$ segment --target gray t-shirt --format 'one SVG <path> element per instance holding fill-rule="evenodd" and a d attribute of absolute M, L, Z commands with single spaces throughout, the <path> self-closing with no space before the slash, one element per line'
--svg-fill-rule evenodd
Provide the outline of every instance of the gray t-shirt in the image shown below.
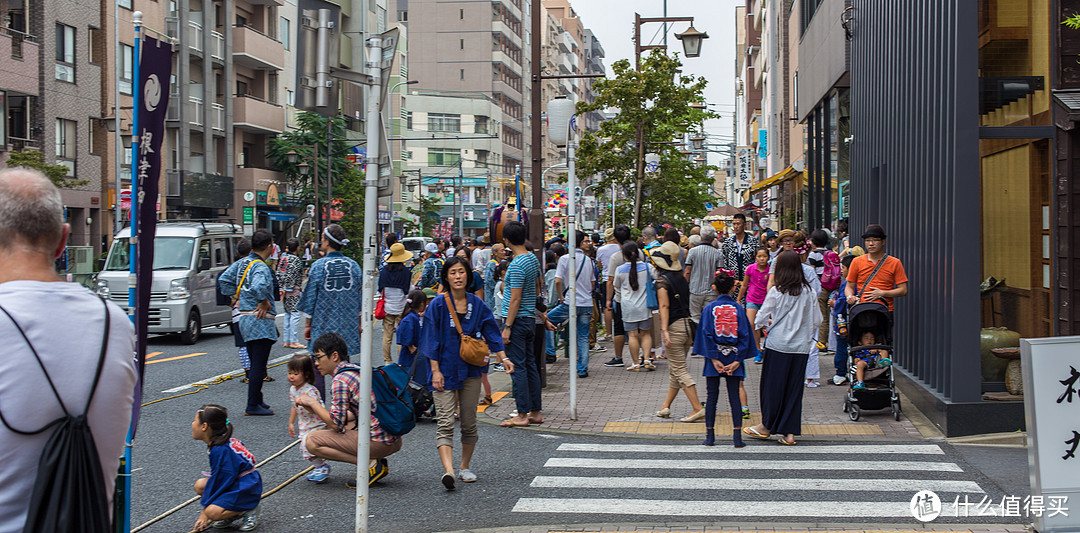
<path fill-rule="evenodd" d="M 104 328 L 105 307 L 100 298 L 78 284 L 61 282 L 11 281 L 0 284 L 0 304 L 13 316 L 37 352 L 70 413 L 76 416 L 84 412 L 98 362 Z M 110 325 L 108 348 L 99 383 L 87 416 L 97 449 L 105 483 L 104 489 L 111 510 L 116 474 L 131 416 L 136 373 L 132 356 L 135 346 L 134 329 L 126 313 L 114 304 L 108 302 Z M 20 430 L 34 430 L 63 416 L 63 412 L 29 347 L 9 318 L 0 312 L 0 333 L 6 341 L 4 357 L 0 358 L 0 405 L 7 423 Z M 53 429 L 34 435 L 18 435 L 0 424 L 0 532 L 21 531 L 24 525 L 41 453 Z"/>
<path fill-rule="evenodd" d="M 689 287 L 691 294 L 700 295 L 708 295 L 713 294 L 712 285 L 716 270 L 723 264 L 724 256 L 720 250 L 709 244 L 701 244 L 690 249 L 685 260 L 686 265 L 692 267 L 689 282 Z"/>

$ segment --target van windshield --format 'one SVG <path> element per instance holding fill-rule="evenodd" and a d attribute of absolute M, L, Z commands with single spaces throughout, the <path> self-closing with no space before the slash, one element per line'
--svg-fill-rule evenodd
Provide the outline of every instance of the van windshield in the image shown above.
<path fill-rule="evenodd" d="M 195 238 L 185 237 L 156 237 L 154 241 L 154 253 L 153 270 L 187 269 L 191 267 L 193 250 L 195 242 Z M 114 240 L 112 249 L 109 254 L 105 270 L 110 271 L 129 271 L 129 238 L 119 238 Z"/>

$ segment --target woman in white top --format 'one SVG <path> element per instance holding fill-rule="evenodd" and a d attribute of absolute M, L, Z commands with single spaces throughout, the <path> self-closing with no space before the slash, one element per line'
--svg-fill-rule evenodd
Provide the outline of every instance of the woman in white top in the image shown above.
<path fill-rule="evenodd" d="M 613 287 L 619 293 L 621 300 L 622 321 L 629 340 L 629 348 L 633 364 L 626 370 L 638 373 L 643 370 L 652 371 L 655 367 L 649 357 L 652 341 L 651 335 L 652 313 L 647 304 L 647 285 L 651 280 L 650 266 L 645 262 L 640 260 L 637 243 L 626 240 L 621 250 L 626 262 L 617 267 L 613 281 Z M 637 355 L 640 348 L 641 356 Z"/>
<path fill-rule="evenodd" d="M 774 277 L 775 285 L 771 287 L 755 319 L 755 328 L 768 327 L 761 380 L 762 423 L 744 429 L 744 433 L 751 437 L 767 440 L 773 432 L 784 436 L 778 440 L 782 444 L 795 445 L 794 435 L 801 433 L 801 419 L 803 392 L 803 379 L 813 337 L 822 319 L 815 292 L 803 274 L 798 254 L 793 251 L 783 251 L 776 257 Z"/>

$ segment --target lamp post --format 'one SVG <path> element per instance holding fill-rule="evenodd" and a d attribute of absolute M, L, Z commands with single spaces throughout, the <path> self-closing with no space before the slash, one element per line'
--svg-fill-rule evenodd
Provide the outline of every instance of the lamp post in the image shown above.
<path fill-rule="evenodd" d="M 288 152 L 286 154 L 287 161 L 291 164 L 295 164 L 299 159 L 301 162 L 298 166 L 301 176 L 307 176 L 310 172 L 312 167 L 314 167 L 314 195 L 315 199 L 317 232 L 320 239 L 323 231 L 322 213 L 320 204 L 319 193 L 319 186 L 318 161 L 319 157 L 317 143 L 310 145 L 302 145 L 296 146 Z M 313 151 L 313 157 L 302 157 L 295 150 L 295 148 L 311 148 Z M 312 161 L 313 165 L 307 163 L 308 160 Z"/>
<path fill-rule="evenodd" d="M 648 17 L 644 18 L 635 12 L 634 30 L 635 60 L 635 69 L 640 71 L 640 57 L 642 51 L 654 49 L 667 50 L 665 30 L 665 44 L 657 45 L 642 45 L 640 28 L 645 23 L 664 23 L 666 28 L 668 22 L 689 22 L 690 26 L 685 32 L 674 35 L 682 42 L 685 57 L 699 57 L 703 39 L 708 38 L 708 34 L 697 30 L 693 27 L 694 17 Z"/>
<path fill-rule="evenodd" d="M 574 102 L 562 95 L 549 102 L 547 107 L 549 123 L 548 137 L 556 146 L 567 145 L 568 184 L 567 229 L 567 242 L 569 250 L 568 265 L 569 276 L 567 297 L 568 303 L 570 386 L 570 418 L 577 420 L 577 360 L 579 356 L 577 349 L 577 326 L 576 273 L 578 265 L 576 261 L 577 252 L 576 227 L 576 188 L 575 155 L 576 141 L 574 127 Z"/>

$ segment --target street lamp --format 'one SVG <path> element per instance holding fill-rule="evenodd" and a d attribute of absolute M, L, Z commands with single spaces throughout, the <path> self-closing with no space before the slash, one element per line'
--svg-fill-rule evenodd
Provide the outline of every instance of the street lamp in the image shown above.
<path fill-rule="evenodd" d="M 289 164 L 295 164 L 300 161 L 296 168 L 302 176 L 308 176 L 314 166 L 314 192 L 316 208 L 316 224 L 319 235 L 321 235 L 323 227 L 322 213 L 319 198 L 319 191 L 318 187 L 319 183 L 318 166 L 319 153 L 317 144 L 311 145 L 298 145 L 285 154 L 287 160 Z M 295 148 L 311 148 L 314 152 L 313 157 L 306 157 L 296 152 Z M 314 164 L 309 165 L 307 161 L 311 161 Z"/>
<path fill-rule="evenodd" d="M 691 21 L 691 25 L 687 30 L 680 34 L 674 36 L 682 42 L 684 49 L 684 56 L 690 58 L 699 57 L 703 40 L 709 37 L 707 33 L 696 30 L 693 26 Z"/>

